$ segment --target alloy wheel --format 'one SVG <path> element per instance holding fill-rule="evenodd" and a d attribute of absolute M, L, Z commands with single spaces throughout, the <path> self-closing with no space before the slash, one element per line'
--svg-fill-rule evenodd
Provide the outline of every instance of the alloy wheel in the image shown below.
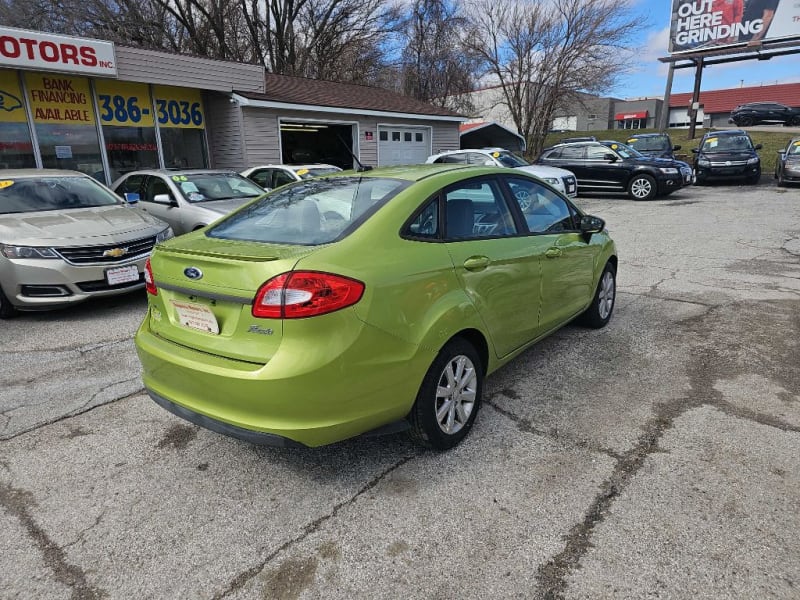
<path fill-rule="evenodd" d="M 452 358 L 445 366 L 439 378 L 434 405 L 436 420 L 441 431 L 448 435 L 456 434 L 466 425 L 475 406 L 478 379 L 475 366 L 468 356 L 459 355 Z"/>
<path fill-rule="evenodd" d="M 635 198 L 640 199 L 647 198 L 652 192 L 652 184 L 648 179 L 640 178 L 633 181 L 631 185 L 631 193 Z"/>
<path fill-rule="evenodd" d="M 601 318 L 604 319 L 608 318 L 613 308 L 615 297 L 615 282 L 613 274 L 609 271 L 606 271 L 601 281 L 598 297 L 598 311 Z"/>

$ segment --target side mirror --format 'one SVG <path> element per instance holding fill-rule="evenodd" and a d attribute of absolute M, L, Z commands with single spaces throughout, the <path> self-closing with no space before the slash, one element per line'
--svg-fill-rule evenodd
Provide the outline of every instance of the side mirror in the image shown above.
<path fill-rule="evenodd" d="M 139 202 L 140 200 L 140 195 L 137 193 L 124 193 L 123 197 L 126 202 L 130 204 L 135 204 Z"/>
<path fill-rule="evenodd" d="M 674 145 L 673 147 L 673 151 L 676 151 L 681 150 L 682 146 L 680 145 Z"/>
<path fill-rule="evenodd" d="M 756 144 L 754 148 L 756 149 L 754 150 L 761 150 L 763 148 L 762 144 Z"/>
<path fill-rule="evenodd" d="M 695 154 L 697 154 L 699 150 L 697 149 L 699 148 L 695 148 L 691 149 L 691 152 Z"/>
<path fill-rule="evenodd" d="M 607 160 L 613 163 L 617 161 L 618 159 L 617 155 L 610 153 L 608 153 L 604 155 L 604 160 Z"/>
<path fill-rule="evenodd" d="M 786 150 L 777 150 L 777 153 L 782 156 L 783 155 L 786 153 Z"/>
<path fill-rule="evenodd" d="M 605 227 L 605 221 L 598 217 L 590 215 L 585 215 L 581 218 L 580 229 L 583 234 L 590 235 L 596 233 L 600 233 Z"/>
<path fill-rule="evenodd" d="M 159 204 L 163 204 L 171 206 L 177 206 L 177 202 L 168 194 L 158 194 L 153 197 L 153 202 Z"/>

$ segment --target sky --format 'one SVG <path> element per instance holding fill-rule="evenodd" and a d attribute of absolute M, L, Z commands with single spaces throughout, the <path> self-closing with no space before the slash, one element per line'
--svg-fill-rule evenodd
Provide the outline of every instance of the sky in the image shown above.
<path fill-rule="evenodd" d="M 621 98 L 664 97 L 668 69 L 667 65 L 659 62 L 657 58 L 668 56 L 668 47 L 670 20 L 672 0 L 635 0 L 634 13 L 640 17 L 645 27 L 631 39 L 631 45 L 639 49 L 633 56 L 632 72 L 621 79 L 620 83 L 611 90 L 609 95 Z M 752 60 L 713 66 L 704 68 L 701 90 L 713 90 L 800 82 L 800 54 L 773 58 L 768 61 Z M 693 88 L 695 69 L 675 70 L 672 93 L 691 92 Z"/>

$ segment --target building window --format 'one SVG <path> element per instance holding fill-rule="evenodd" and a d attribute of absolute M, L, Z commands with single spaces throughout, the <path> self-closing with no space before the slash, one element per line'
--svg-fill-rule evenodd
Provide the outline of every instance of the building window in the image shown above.
<path fill-rule="evenodd" d="M 397 142 L 401 141 L 401 135 L 399 131 L 393 131 L 392 134 L 392 141 L 397 141 Z"/>
<path fill-rule="evenodd" d="M 158 121 L 165 167 L 170 168 L 206 168 L 208 164 L 205 139 L 205 121 L 202 101 L 198 90 L 168 86 L 153 86 L 153 92 L 156 117 Z"/>
<path fill-rule="evenodd" d="M 413 141 L 412 140 L 412 133 L 410 132 L 405 132 L 404 135 L 404 141 L 409 142 Z"/>
<path fill-rule="evenodd" d="M 159 167 L 155 127 L 151 99 L 148 85 L 97 79 L 95 83 L 96 98 L 109 167 L 111 182 L 129 171 Z"/>
<path fill-rule="evenodd" d="M 423 134 L 418 132 L 415 134 L 415 138 L 416 142 L 423 142 Z"/>
<path fill-rule="evenodd" d="M 379 134 L 379 140 L 382 141 L 388 141 L 388 132 L 384 131 L 380 131 Z"/>
<path fill-rule="evenodd" d="M 89 83 L 89 79 L 50 74 L 27 73 L 25 77 L 28 99 L 39 144 L 43 167 L 81 171 L 102 181 L 110 183 L 103 170 L 100 146 Z"/>
<path fill-rule="evenodd" d="M 36 166 L 33 150 L 33 146 L 24 105 L 23 96 L 16 71 L 0 71 L 0 168 L 32 168 Z"/>

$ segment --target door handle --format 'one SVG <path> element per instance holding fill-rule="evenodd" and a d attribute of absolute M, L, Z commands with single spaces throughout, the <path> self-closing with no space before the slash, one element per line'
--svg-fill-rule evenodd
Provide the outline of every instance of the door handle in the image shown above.
<path fill-rule="evenodd" d="M 555 247 L 551 247 L 545 252 L 545 256 L 548 258 L 556 258 L 562 256 L 563 253 L 561 249 Z"/>
<path fill-rule="evenodd" d="M 479 271 L 484 269 L 489 266 L 490 262 L 491 262 L 489 258 L 485 256 L 473 256 L 465 260 L 464 265 L 465 269 L 469 271 Z"/>

